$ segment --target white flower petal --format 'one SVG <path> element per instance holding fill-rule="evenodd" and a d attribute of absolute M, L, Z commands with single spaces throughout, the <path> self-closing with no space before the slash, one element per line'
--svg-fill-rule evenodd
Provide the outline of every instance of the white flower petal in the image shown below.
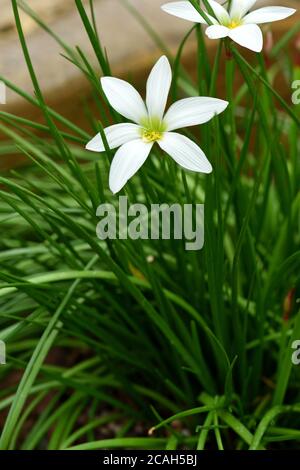
<path fill-rule="evenodd" d="M 216 17 L 221 24 L 225 24 L 229 22 L 230 21 L 230 17 L 226 9 L 219 3 L 214 0 L 208 0 L 208 2 L 213 10 Z"/>
<path fill-rule="evenodd" d="M 230 12 L 230 15 L 233 20 L 236 19 L 240 19 L 253 7 L 256 2 L 256 0 L 232 0 Z"/>
<path fill-rule="evenodd" d="M 263 37 L 261 29 L 257 25 L 253 24 L 247 24 L 235 28 L 230 30 L 229 37 L 234 41 L 240 45 L 249 49 L 255 52 L 261 52 L 263 47 Z"/>
<path fill-rule="evenodd" d="M 179 165 L 188 170 L 197 172 L 206 173 L 211 173 L 212 167 L 210 163 L 206 157 L 204 153 L 193 141 L 186 137 L 180 134 L 171 132 L 166 132 L 162 139 L 158 141 L 159 146 L 175 160 Z"/>
<path fill-rule="evenodd" d="M 166 56 L 162 56 L 157 62 L 153 68 L 149 76 L 147 83 L 147 91 L 146 102 L 148 110 L 149 116 L 154 117 L 161 119 L 164 113 L 171 85 L 172 77 L 172 73 L 171 69 L 170 64 Z"/>
<path fill-rule="evenodd" d="M 176 1 L 178 2 L 173 2 L 165 4 L 161 6 L 162 10 L 170 14 L 183 19 L 194 22 L 202 24 L 208 24 L 205 20 L 189 1 Z M 210 14 L 206 13 L 207 16 L 211 21 L 215 25 L 216 21 Z"/>
<path fill-rule="evenodd" d="M 139 123 L 141 119 L 147 117 L 147 112 L 146 107 L 140 95 L 134 87 L 125 81 L 117 78 L 109 77 L 103 77 L 101 80 L 101 84 L 104 92 L 110 104 L 118 113 L 132 121 Z"/>
<path fill-rule="evenodd" d="M 207 36 L 211 39 L 218 39 L 228 37 L 230 30 L 230 29 L 224 26 L 220 25 L 212 25 L 207 28 L 205 32 Z"/>
<path fill-rule="evenodd" d="M 224 111 L 228 105 L 228 102 L 219 99 L 207 97 L 191 97 L 176 102 L 170 107 L 164 119 L 168 131 L 190 126 L 198 125 L 206 122 L 213 118 L 216 115 Z"/>
<path fill-rule="evenodd" d="M 111 190 L 114 194 L 120 191 L 129 179 L 136 173 L 146 160 L 154 143 L 146 143 L 139 139 L 127 143 L 120 147 L 116 153 L 111 164 L 109 178 L 109 185 Z"/>
<path fill-rule="evenodd" d="M 105 134 L 109 148 L 112 149 L 116 148 L 126 143 L 139 138 L 140 137 L 141 129 L 139 125 L 128 123 L 124 123 L 110 126 L 104 129 Z M 86 149 L 91 151 L 100 152 L 105 151 L 105 147 L 100 132 L 86 145 Z"/>
<path fill-rule="evenodd" d="M 254 11 L 245 16 L 243 22 L 248 24 L 252 23 L 256 24 L 260 24 L 272 22 L 284 19 L 294 14 L 297 11 L 294 9 L 283 7 L 269 6 L 271 7 L 265 7 Z"/>

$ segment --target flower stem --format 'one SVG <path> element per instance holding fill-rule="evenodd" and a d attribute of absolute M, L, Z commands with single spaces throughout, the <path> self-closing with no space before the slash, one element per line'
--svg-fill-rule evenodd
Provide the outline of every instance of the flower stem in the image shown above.
<path fill-rule="evenodd" d="M 226 60 L 226 69 L 225 73 L 226 79 L 226 98 L 230 105 L 228 109 L 229 122 L 230 132 L 230 146 L 233 160 L 235 158 L 236 142 L 236 126 L 235 122 L 234 101 L 234 87 L 235 67 L 235 63 L 232 57 Z"/>
<path fill-rule="evenodd" d="M 219 44 L 216 55 L 213 68 L 210 84 L 210 88 L 209 92 L 210 96 L 214 96 L 216 92 L 216 83 L 218 75 L 220 63 L 220 59 L 223 45 L 222 40 Z"/>

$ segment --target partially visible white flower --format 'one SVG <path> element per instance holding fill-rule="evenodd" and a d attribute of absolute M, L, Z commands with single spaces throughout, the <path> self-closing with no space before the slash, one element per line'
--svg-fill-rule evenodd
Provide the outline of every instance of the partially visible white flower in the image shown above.
<path fill-rule="evenodd" d="M 163 55 L 154 66 L 147 81 L 146 100 L 146 105 L 138 92 L 127 82 L 116 78 L 106 77 L 101 79 L 102 88 L 110 104 L 117 112 L 133 122 L 113 125 L 104 129 L 105 135 L 110 149 L 119 148 L 114 157 L 110 168 L 109 185 L 112 192 L 117 193 L 145 162 L 155 142 L 181 166 L 188 170 L 205 173 L 210 173 L 212 168 L 203 151 L 190 139 L 173 131 L 183 127 L 198 125 L 207 122 L 227 108 L 228 102 L 219 99 L 207 97 L 194 97 L 183 99 L 173 104 L 165 115 L 165 110 L 172 79 L 171 67 L 167 58 Z M 100 133 L 99 133 L 86 145 L 86 149 L 98 152 L 106 151 Z"/>
<path fill-rule="evenodd" d="M 261 52 L 263 45 L 263 36 L 259 24 L 272 22 L 284 19 L 295 13 L 295 9 L 277 6 L 264 7 L 254 11 L 249 12 L 256 2 L 256 0 L 232 0 L 230 9 L 229 11 L 220 4 L 214 0 L 207 0 L 214 12 L 215 18 L 207 13 L 206 14 L 212 24 L 206 29 L 207 36 L 211 39 L 218 39 L 228 37 L 238 44 L 255 52 Z M 178 1 L 165 4 L 161 8 L 166 12 L 173 15 L 190 21 L 207 25 L 206 21 L 189 1 Z"/>

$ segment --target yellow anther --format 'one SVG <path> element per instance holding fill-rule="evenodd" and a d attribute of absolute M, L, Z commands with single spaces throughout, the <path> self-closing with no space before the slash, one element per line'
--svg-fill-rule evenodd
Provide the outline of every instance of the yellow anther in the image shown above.
<path fill-rule="evenodd" d="M 142 138 L 144 142 L 154 142 L 161 139 L 162 137 L 162 133 L 158 131 L 153 130 L 149 130 L 145 129 L 142 134 Z"/>
<path fill-rule="evenodd" d="M 237 21 L 232 20 L 228 27 L 231 29 L 233 29 L 241 25 L 241 23 Z"/>

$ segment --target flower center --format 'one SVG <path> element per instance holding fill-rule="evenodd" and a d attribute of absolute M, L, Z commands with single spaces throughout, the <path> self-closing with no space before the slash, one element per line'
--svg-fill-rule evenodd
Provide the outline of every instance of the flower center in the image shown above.
<path fill-rule="evenodd" d="M 141 132 L 142 140 L 147 143 L 149 143 L 157 141 L 161 139 L 166 129 L 166 125 L 160 119 L 153 117 L 146 117 L 146 118 L 142 120 L 141 125 L 142 127 Z"/>
<path fill-rule="evenodd" d="M 142 138 L 144 142 L 154 142 L 161 139 L 162 137 L 162 132 L 154 130 L 148 129 L 143 129 L 142 134 Z"/>
<path fill-rule="evenodd" d="M 237 20 L 232 20 L 228 26 L 228 28 L 233 29 L 241 25 L 241 22 Z"/>

